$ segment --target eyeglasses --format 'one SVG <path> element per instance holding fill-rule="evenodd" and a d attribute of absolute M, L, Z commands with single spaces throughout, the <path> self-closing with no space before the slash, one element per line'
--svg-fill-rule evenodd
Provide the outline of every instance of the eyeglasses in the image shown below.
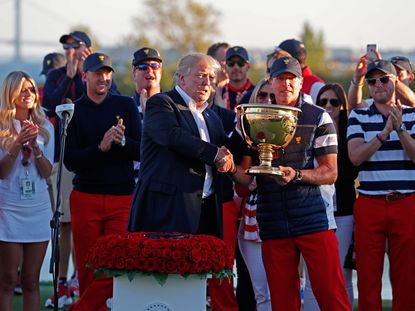
<path fill-rule="evenodd" d="M 67 43 L 63 43 L 63 49 L 66 50 L 67 50 L 71 48 L 77 49 L 82 45 L 84 45 L 84 42 L 80 41 L 74 41 L 76 42 Z"/>
<path fill-rule="evenodd" d="M 384 75 L 386 76 L 383 76 L 379 78 L 370 78 L 366 79 L 366 80 L 368 84 L 368 85 L 373 86 L 375 85 L 377 81 L 379 81 L 383 84 L 387 84 L 389 82 L 390 78 L 390 76 L 388 75 Z"/>
<path fill-rule="evenodd" d="M 330 98 L 332 99 L 322 98 L 319 101 L 318 106 L 324 106 L 328 104 L 326 103 L 330 103 L 333 107 L 338 107 L 340 105 L 340 101 L 338 99 Z"/>
<path fill-rule="evenodd" d="M 275 99 L 275 95 L 274 93 L 270 93 L 262 91 L 261 91 L 257 93 L 257 99 L 263 101 L 267 100 L 268 98 L 272 100 L 270 101 L 274 101 Z"/>
<path fill-rule="evenodd" d="M 243 60 L 240 60 L 236 61 L 228 61 L 226 62 L 227 66 L 231 67 L 235 67 L 234 66 L 236 63 L 241 69 L 244 65 L 245 67 L 246 62 L 242 61 Z"/>
<path fill-rule="evenodd" d="M 160 64 L 158 63 L 142 63 L 144 64 L 139 64 L 134 67 L 141 71 L 147 71 L 150 67 L 152 70 L 156 70 L 160 69 Z"/>

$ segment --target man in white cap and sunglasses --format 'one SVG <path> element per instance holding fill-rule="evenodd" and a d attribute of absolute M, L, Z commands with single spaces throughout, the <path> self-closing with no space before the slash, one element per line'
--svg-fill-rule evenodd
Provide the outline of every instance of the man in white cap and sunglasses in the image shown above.
<path fill-rule="evenodd" d="M 382 310 L 381 295 L 383 266 L 386 242 L 389 246 L 390 276 L 393 286 L 393 296 L 392 309 L 397 310 L 415 310 L 415 298 L 411 288 L 406 285 L 415 279 L 415 139 L 415 131 L 414 124 L 415 108 L 403 105 L 397 97 L 396 87 L 398 82 L 396 70 L 392 61 L 376 60 L 368 65 L 365 77 L 373 103 L 366 107 L 353 110 L 349 117 L 347 135 L 350 161 L 359 168 L 360 185 L 358 189 L 359 195 L 354 205 L 356 262 L 358 277 L 359 301 L 359 310 Z"/>

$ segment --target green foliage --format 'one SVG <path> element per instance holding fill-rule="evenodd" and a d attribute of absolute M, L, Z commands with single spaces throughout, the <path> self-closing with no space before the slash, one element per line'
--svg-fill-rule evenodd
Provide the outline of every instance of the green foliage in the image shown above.
<path fill-rule="evenodd" d="M 322 75 L 327 74 L 328 70 L 326 63 L 326 47 L 324 39 L 324 35 L 322 31 L 315 31 L 309 23 L 305 22 L 303 26 L 302 34 L 300 36 L 301 40 L 304 44 L 307 51 L 307 55 L 306 64 L 311 67 L 314 73 L 318 75 Z"/>
<path fill-rule="evenodd" d="M 114 277 L 118 277 L 123 275 L 127 275 L 128 280 L 131 282 L 136 275 L 148 276 L 152 276 L 157 282 L 160 286 L 164 286 L 168 278 L 169 274 L 165 273 L 155 272 L 150 272 L 139 270 L 119 270 L 109 269 L 104 267 L 102 268 L 94 269 L 94 274 L 96 278 L 102 278 L 104 275 L 109 278 Z M 219 272 L 208 272 L 210 273 L 204 272 L 195 274 L 191 274 L 187 273 L 181 275 L 184 279 L 188 279 L 191 275 L 195 275 L 200 277 L 200 279 L 204 279 L 211 275 L 215 276 L 215 277 L 220 279 L 220 283 L 226 278 L 231 278 L 236 277 L 231 269 L 227 268 Z"/>
<path fill-rule="evenodd" d="M 266 75 L 266 67 L 264 64 L 260 65 L 253 64 L 248 72 L 248 78 L 255 84 L 259 81 L 263 79 Z"/>
<path fill-rule="evenodd" d="M 135 19 L 135 27 L 138 31 L 138 38 L 155 38 L 152 43 L 174 49 L 181 54 L 184 54 L 192 51 L 205 52 L 210 44 L 213 37 L 219 33 L 218 26 L 218 19 L 221 13 L 208 4 L 203 4 L 193 0 L 176 1 L 166 0 L 157 0 L 159 1 L 146 0 L 144 3 L 145 7 L 144 11 L 140 16 Z"/>

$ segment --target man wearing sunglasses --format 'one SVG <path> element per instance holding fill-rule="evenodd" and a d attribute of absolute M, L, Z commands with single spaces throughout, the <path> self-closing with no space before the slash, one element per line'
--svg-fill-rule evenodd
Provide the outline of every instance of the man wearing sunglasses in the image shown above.
<path fill-rule="evenodd" d="M 390 278 L 393 284 L 393 296 L 392 309 L 397 310 L 415 310 L 415 297 L 411 288 L 406 286 L 415 280 L 415 237 L 414 233 L 415 223 L 415 135 L 414 120 L 415 108 L 403 105 L 398 101 L 396 92 L 397 72 L 392 62 L 385 60 L 376 60 L 368 65 L 365 77 L 373 103 L 369 106 L 354 110 L 350 113 L 347 133 L 349 156 L 352 163 L 359 168 L 359 195 L 354 205 L 356 266 L 358 277 L 359 299 L 359 310 L 381 310 L 382 275 L 386 241 L 389 246 Z"/>
<path fill-rule="evenodd" d="M 394 65 L 397 75 L 396 92 L 396 96 L 401 100 L 403 104 L 410 106 L 415 107 L 415 94 L 409 86 L 414 79 L 414 75 L 412 71 L 412 66 L 409 59 L 403 56 L 395 56 L 390 59 L 390 62 Z M 351 109 L 365 107 L 372 104 L 372 98 L 363 99 L 363 89 L 365 76 L 369 63 L 366 58 L 366 55 L 362 55 L 356 67 L 353 78 L 350 85 L 348 93 L 348 101 L 349 105 L 348 109 Z M 376 52 L 380 60 L 381 58 L 379 52 Z"/>
<path fill-rule="evenodd" d="M 147 47 L 144 47 L 138 50 L 133 53 L 132 67 L 133 79 L 135 83 L 135 92 L 132 97 L 138 109 L 140 118 L 140 122 L 142 122 L 146 103 L 148 98 L 161 91 L 160 83 L 162 75 L 162 59 L 160 53 L 155 49 Z M 135 182 L 138 182 L 138 175 L 140 164 L 141 163 L 135 160 L 134 165 Z"/>
<path fill-rule="evenodd" d="M 141 117 L 145 110 L 145 104 L 148 98 L 155 94 L 160 93 L 160 83 L 162 75 L 162 60 L 160 54 L 156 49 L 144 47 L 135 52 L 133 55 L 132 67 L 133 65 L 133 77 L 135 84 L 135 93 L 133 98 L 139 110 Z"/>
<path fill-rule="evenodd" d="M 215 103 L 224 106 L 232 111 L 237 106 L 244 95 L 248 92 L 252 92 L 255 86 L 252 83 L 248 78 L 247 75 L 250 68 L 249 59 L 248 53 L 246 49 L 240 46 L 233 46 L 228 49 L 226 53 L 226 70 L 229 78 L 229 82 L 222 89 L 218 91 L 222 98 L 223 103 Z M 218 98 L 216 96 L 215 100 Z"/>
<path fill-rule="evenodd" d="M 278 167 L 283 172 L 283 176 L 263 175 L 256 176 L 258 193 L 257 208 L 257 218 L 262 245 L 262 255 L 271 296 L 271 303 L 273 310 L 299 311 L 301 307 L 300 294 L 300 282 L 298 267 L 301 253 L 307 265 L 313 290 L 322 311 L 341 310 L 347 311 L 351 310 L 341 270 L 337 239 L 334 231 L 336 227 L 333 210 L 334 183 L 337 177 L 337 134 L 332 120 L 325 110 L 313 104 L 301 91 L 303 80 L 301 66 L 295 58 L 286 56 L 274 61 L 270 71 L 275 99 L 277 105 L 289 106 L 301 109 L 294 138 L 272 162 L 273 166 Z M 252 180 L 251 176 L 246 175 L 241 167 L 237 166 L 237 172 L 233 176 L 235 181 L 248 186 Z M 247 154 L 253 154 L 248 149 Z"/>

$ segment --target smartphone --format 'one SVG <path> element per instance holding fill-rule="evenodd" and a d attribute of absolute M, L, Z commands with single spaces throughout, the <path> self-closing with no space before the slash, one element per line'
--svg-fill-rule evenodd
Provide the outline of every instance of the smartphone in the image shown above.
<path fill-rule="evenodd" d="M 378 58 L 376 51 L 377 53 L 377 44 L 367 44 L 366 59 L 371 62 L 372 62 Z"/>

